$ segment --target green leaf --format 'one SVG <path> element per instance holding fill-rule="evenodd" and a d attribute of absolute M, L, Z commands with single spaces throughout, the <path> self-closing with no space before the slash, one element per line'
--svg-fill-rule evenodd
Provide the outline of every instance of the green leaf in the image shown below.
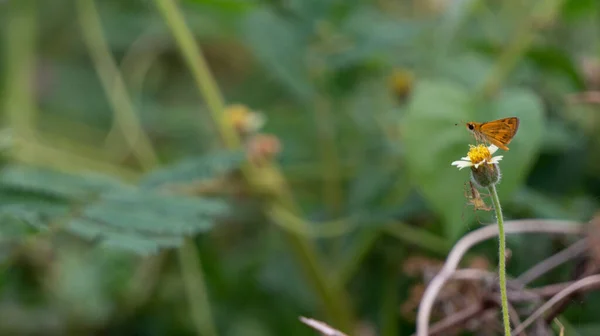
<path fill-rule="evenodd" d="M 333 70 L 351 66 L 378 58 L 384 58 L 392 62 L 397 62 L 399 58 L 405 62 L 415 58 L 412 48 L 417 40 L 423 24 L 416 21 L 402 20 L 384 14 L 369 7 L 354 10 L 351 15 L 344 23 L 340 30 L 351 43 L 351 48 L 342 48 L 341 52 L 327 55 L 328 66 Z M 403 51 L 398 53 L 399 49 Z"/>
<path fill-rule="evenodd" d="M 327 20 L 333 9 L 336 4 L 335 1 L 307 0 L 288 0 L 285 7 L 291 12 L 293 12 L 294 16 L 300 18 L 300 22 L 296 24 L 308 24 L 312 25 L 316 20 Z"/>
<path fill-rule="evenodd" d="M 23 166 L 13 166 L 5 169 L 0 174 L 0 219 L 2 226 L 0 237 L 4 239 L 16 239 L 24 236 L 33 229 L 45 229 L 50 222 L 63 226 L 70 233 L 87 240 L 99 240 L 102 246 L 114 247 L 142 254 L 154 253 L 157 249 L 178 246 L 184 236 L 197 234 L 211 229 L 215 218 L 229 212 L 229 205 L 222 199 L 195 198 L 164 194 L 149 190 L 123 184 L 116 180 L 96 175 L 79 176 L 66 174 L 54 171 Z M 155 175 L 159 181 L 172 178 L 190 177 L 190 173 L 207 177 L 211 174 L 231 167 L 234 162 L 241 162 L 240 155 L 230 155 L 217 156 L 223 160 L 205 159 L 201 161 L 205 166 L 196 164 L 184 165 L 174 171 L 162 171 Z"/>
<path fill-rule="evenodd" d="M 597 11 L 600 6 L 597 0 L 566 0 L 562 6 L 561 15 L 567 22 L 581 20 L 587 17 L 595 17 Z"/>
<path fill-rule="evenodd" d="M 543 124 L 542 107 L 536 96 L 527 90 L 511 89 L 505 91 L 492 101 L 477 105 L 474 101 L 476 97 L 464 88 L 451 82 L 441 81 L 421 81 L 416 87 L 403 126 L 408 167 L 413 180 L 428 201 L 443 218 L 447 237 L 455 239 L 465 230 L 465 223 L 462 219 L 466 200 L 464 196 L 464 184 L 469 178 L 469 170 L 459 171 L 449 164 L 467 155 L 468 145 L 475 143 L 464 126 L 464 121 L 473 120 L 482 122 L 510 116 L 520 117 L 520 128 L 512 143 L 508 152 L 499 151 L 496 155 L 504 155 L 500 165 L 503 177 L 498 187 L 501 199 L 506 199 L 522 183 L 536 158 L 540 147 Z"/>
<path fill-rule="evenodd" d="M 462 85 L 470 89 L 475 89 L 483 85 L 488 76 L 493 66 L 492 61 L 490 58 L 480 54 L 479 53 L 469 52 L 442 58 L 439 66 L 440 72 L 440 77 L 443 76 Z"/>
<path fill-rule="evenodd" d="M 266 69 L 280 82 L 302 101 L 308 101 L 316 94 L 308 76 L 309 71 L 305 59 L 307 44 L 306 38 L 294 25 L 267 9 L 259 9 L 251 12 L 243 21 L 241 27 L 242 37 Z"/>
<path fill-rule="evenodd" d="M 454 44 L 454 42 L 460 31 L 464 26 L 478 2 L 474 0 L 457 0 L 450 3 L 439 20 L 435 32 L 435 43 L 434 41 L 435 50 L 432 50 L 435 57 L 439 57 L 442 59 L 448 55 L 448 51 Z"/>
<path fill-rule="evenodd" d="M 108 248 L 128 251 L 143 255 L 153 254 L 164 248 L 172 248 L 180 246 L 183 242 L 182 236 L 174 236 L 146 235 L 136 232 L 113 228 L 88 219 L 78 219 L 71 220 L 67 225 L 66 228 L 70 233 L 87 240 L 94 240 L 99 242 L 100 246 Z"/>
<path fill-rule="evenodd" d="M 54 309 L 74 317 L 81 323 L 98 324 L 105 323 L 115 308 L 115 303 L 108 294 L 107 282 L 113 277 L 115 273 L 106 272 L 110 269 L 107 265 L 109 261 L 106 256 L 100 256 L 90 251 L 78 251 L 67 248 L 57 249 L 52 263 L 53 267 L 51 272 L 44 278 L 46 291 L 55 299 Z"/>
<path fill-rule="evenodd" d="M 7 167 L 0 172 L 0 187 L 13 190 L 20 190 L 26 192 L 31 192 L 58 198 L 80 200 L 91 197 L 100 193 L 110 190 L 116 190 L 121 189 L 124 185 L 120 181 L 106 176 L 90 174 L 83 176 L 73 175 L 51 170 L 26 166 L 17 165 Z"/>
<path fill-rule="evenodd" d="M 129 251 L 144 255 L 157 252 L 160 248 L 170 248 L 180 246 L 184 236 L 196 234 L 212 228 L 214 217 L 223 214 L 229 209 L 225 201 L 153 194 L 147 191 L 133 189 L 128 193 L 109 193 L 102 196 L 99 201 L 85 207 L 81 212 L 80 216 L 72 219 L 66 225 L 66 231 L 87 240 L 98 240 L 101 246 Z"/>
<path fill-rule="evenodd" d="M 108 193 L 102 196 L 100 201 L 84 208 L 81 216 L 111 226 L 134 232 L 138 231 L 145 233 L 191 235 L 207 230 L 212 227 L 212 218 L 219 215 L 223 215 L 228 209 L 227 204 L 221 200 L 182 197 L 154 194 L 150 192 L 132 189 L 128 192 Z"/>
<path fill-rule="evenodd" d="M 121 233 L 117 235 L 106 235 L 104 240 L 101 242 L 100 246 L 111 249 L 117 249 L 129 251 L 141 255 L 157 254 L 161 249 L 170 248 L 175 248 L 180 247 L 183 243 L 183 237 L 145 237 L 137 235 L 127 235 Z"/>
<path fill-rule="evenodd" d="M 580 325 L 574 328 L 577 330 L 578 335 L 583 336 L 595 336 L 600 334 L 600 324 L 592 323 L 588 324 Z M 572 335 L 570 334 L 565 334 L 570 336 Z"/>
<path fill-rule="evenodd" d="M 503 177 L 498 187 L 498 191 L 501 199 L 505 200 L 510 198 L 510 194 L 514 192 L 525 180 L 533 164 L 537 158 L 541 146 L 542 132 L 545 127 L 545 122 L 543 114 L 543 107 L 538 97 L 528 90 L 511 88 L 503 91 L 497 99 L 486 106 L 489 110 L 489 118 L 481 113 L 477 113 L 478 120 L 483 121 L 496 119 L 509 116 L 514 116 L 519 117 L 520 121 L 519 129 L 517 134 L 510 145 L 510 151 L 506 152 L 500 151 L 495 155 L 503 155 L 503 159 L 500 165 Z"/>
<path fill-rule="evenodd" d="M 221 175 L 241 166 L 246 157 L 244 151 L 226 151 L 205 155 L 200 157 L 185 159 L 178 163 L 153 171 L 143 178 L 140 184 L 143 188 L 153 188 L 163 184 L 188 182 L 211 178 Z"/>
<path fill-rule="evenodd" d="M 531 59 L 536 65 L 540 67 L 544 75 L 552 74 L 553 76 L 559 75 L 561 76 L 555 80 L 561 79 L 566 81 L 579 90 L 584 90 L 586 86 L 585 80 L 579 70 L 574 56 L 570 55 L 568 51 L 552 46 L 535 46 L 537 47 L 530 48 L 527 54 L 527 58 Z"/>
<path fill-rule="evenodd" d="M 23 238 L 31 232 L 35 230 L 42 230 L 47 228 L 47 223 L 43 215 L 38 212 L 32 211 L 25 206 L 17 204 L 6 205 L 0 206 L 0 240 L 10 240 Z"/>

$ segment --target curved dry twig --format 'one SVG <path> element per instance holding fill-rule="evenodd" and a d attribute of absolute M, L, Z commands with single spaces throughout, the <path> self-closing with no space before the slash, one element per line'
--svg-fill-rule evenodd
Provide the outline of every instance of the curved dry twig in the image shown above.
<path fill-rule="evenodd" d="M 314 319 L 304 317 L 300 316 L 302 317 L 299 317 L 300 321 L 314 329 L 320 332 L 322 335 L 327 336 L 347 336 L 347 335 L 338 330 L 335 329 L 331 327 L 325 323 Z"/>
<path fill-rule="evenodd" d="M 498 229 L 496 225 L 489 225 L 465 235 L 465 236 L 458 241 L 451 251 L 443 267 L 430 283 L 425 292 L 419 306 L 417 321 L 417 336 L 428 336 L 429 322 L 430 315 L 436 298 L 439 292 L 447 280 L 451 278 L 464 254 L 474 245 L 490 238 L 495 237 L 498 233 Z M 507 234 L 522 233 L 537 233 L 570 234 L 578 234 L 582 233 L 582 225 L 578 222 L 558 220 L 541 220 L 532 219 L 528 220 L 517 220 L 505 222 L 505 231 Z"/>
<path fill-rule="evenodd" d="M 542 275 L 562 264 L 577 257 L 587 250 L 588 240 L 584 238 L 539 263 L 522 274 L 516 279 L 523 287 L 538 278 Z"/>
<path fill-rule="evenodd" d="M 476 305 L 471 305 L 462 310 L 452 314 L 440 321 L 435 323 L 430 329 L 429 336 L 433 336 L 442 335 L 442 333 L 450 329 L 458 326 L 466 322 L 491 309 L 497 309 L 495 308 L 487 308 L 482 304 L 478 304 Z"/>
<path fill-rule="evenodd" d="M 497 278 L 497 274 L 486 270 L 466 268 L 466 269 L 455 270 L 451 276 L 452 279 L 459 280 L 488 280 L 492 279 Z"/>
<path fill-rule="evenodd" d="M 555 304 L 571 294 L 580 290 L 600 286 L 600 275 L 593 275 L 582 279 L 575 282 L 558 293 L 545 303 L 522 323 L 511 332 L 514 334 L 520 333 L 542 315 Z"/>

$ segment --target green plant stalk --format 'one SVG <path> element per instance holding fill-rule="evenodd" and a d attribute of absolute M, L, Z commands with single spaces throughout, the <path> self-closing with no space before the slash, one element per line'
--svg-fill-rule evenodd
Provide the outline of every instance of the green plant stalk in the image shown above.
<path fill-rule="evenodd" d="M 441 256 L 446 256 L 453 246 L 446 240 L 436 235 L 430 233 L 425 230 L 422 230 L 402 222 L 394 222 L 385 226 L 385 232 L 394 237 L 407 243 L 414 245 Z"/>
<path fill-rule="evenodd" d="M 136 173 L 94 158 L 97 154 L 93 148 L 81 145 L 58 141 L 36 130 L 35 124 L 38 119 L 34 83 L 36 66 L 35 43 L 37 36 L 37 9 L 35 0 L 10 1 L 10 14 L 7 18 L 5 33 L 6 48 L 3 67 L 6 73 L 4 101 L 5 120 L 12 133 L 11 156 L 15 161 L 28 164 L 49 167 L 65 171 L 93 170 L 116 175 L 128 180 L 133 180 L 138 178 Z M 46 124 L 49 120 L 40 120 Z"/>
<path fill-rule="evenodd" d="M 340 265 L 336 270 L 336 281 L 342 286 L 348 283 L 356 273 L 362 263 L 377 240 L 381 236 L 383 232 L 377 228 L 373 230 L 364 230 L 359 233 L 358 241 L 354 244 L 352 244 L 352 248 L 344 253 L 345 257 L 341 260 Z"/>
<path fill-rule="evenodd" d="M 65 142 L 58 142 L 51 138 L 42 138 L 44 141 L 27 140 L 27 138 L 15 138 L 15 153 L 14 158 L 19 162 L 38 166 L 49 167 L 67 172 L 79 172 L 82 170 L 89 170 L 98 172 L 102 172 L 109 175 L 117 176 L 122 179 L 131 182 L 139 180 L 139 172 L 131 170 L 94 158 L 93 154 L 97 153 L 94 148 L 86 146 L 74 146 Z"/>
<path fill-rule="evenodd" d="M 581 336 L 581 334 L 576 331 L 576 330 L 570 322 L 561 314 L 554 319 L 554 323 L 552 323 L 552 329 L 555 331 L 557 335 L 564 336 L 566 335 L 571 336 Z M 561 334 L 560 332 L 561 332 L 561 325 L 564 329 Z"/>
<path fill-rule="evenodd" d="M 206 336 L 214 336 L 218 335 L 210 307 L 207 288 L 204 279 L 204 275 L 201 266 L 201 261 L 196 250 L 193 240 L 187 237 L 183 245 L 178 250 L 178 254 L 181 267 L 184 285 L 188 294 L 192 299 L 188 301 L 192 314 L 192 318 L 199 335 Z"/>
<path fill-rule="evenodd" d="M 357 223 L 352 221 L 352 218 L 344 218 L 332 221 L 322 222 L 318 224 L 308 222 L 303 219 L 298 217 L 286 208 L 282 207 L 272 207 L 268 213 L 269 217 L 276 219 L 276 224 L 287 230 L 306 237 L 309 238 L 338 238 L 356 229 Z"/>
<path fill-rule="evenodd" d="M 129 47 L 122 58 L 119 69 L 123 79 L 130 93 L 131 101 L 135 102 L 140 100 L 142 89 L 147 73 L 158 57 L 164 51 L 162 47 L 151 44 L 149 35 L 152 33 L 147 32 L 138 37 Z M 121 131 L 122 127 L 117 121 L 106 134 L 104 141 L 105 147 L 111 150 L 111 154 L 117 159 L 121 159 L 129 155 L 130 149 L 121 145 L 123 136 Z M 154 48 L 147 48 L 150 44 Z M 150 27 L 147 31 L 153 31 Z"/>
<path fill-rule="evenodd" d="M 157 156 L 149 139 L 145 133 L 138 119 L 133 103 L 129 97 L 125 83 L 111 54 L 102 30 L 101 22 L 93 0 L 77 0 L 77 6 L 84 42 L 87 47 L 105 92 L 113 109 L 115 120 L 115 124 L 119 126 L 122 134 L 131 150 L 145 170 L 155 167 L 158 162 Z"/>
<path fill-rule="evenodd" d="M 398 312 L 399 302 L 399 273 L 397 265 L 397 260 L 403 258 L 404 253 L 404 249 L 402 249 L 399 256 L 395 254 L 393 260 L 388 257 L 386 259 L 386 273 L 382 290 L 381 325 L 381 336 L 394 336 L 399 335 Z"/>
<path fill-rule="evenodd" d="M 323 197 L 331 215 L 338 216 L 341 205 L 340 170 L 340 164 L 336 148 L 334 132 L 332 128 L 332 116 L 329 102 L 322 95 L 316 96 L 314 107 L 315 128 L 317 132 L 318 148 L 321 158 L 324 175 L 323 188 Z"/>
<path fill-rule="evenodd" d="M 232 127 L 228 124 L 224 112 L 224 102 L 220 91 L 215 80 L 210 73 L 208 66 L 194 38 L 185 21 L 183 15 L 173 0 L 154 0 L 160 12 L 165 20 L 176 40 L 178 46 L 191 71 L 197 86 L 208 107 L 214 121 L 216 123 L 225 145 L 229 148 L 236 148 L 240 146 L 240 140 Z"/>
<path fill-rule="evenodd" d="M 501 206 L 496 188 L 493 183 L 488 189 L 489 189 L 497 220 L 499 236 L 499 266 L 498 268 L 501 296 L 502 316 L 505 336 L 511 336 L 511 331 L 507 294 L 506 287 L 506 253 L 505 251 L 506 247 L 503 217 Z"/>
<path fill-rule="evenodd" d="M 116 63 L 111 55 L 102 31 L 101 22 L 94 4 L 93 0 L 78 0 L 78 7 L 84 39 L 87 45 L 106 93 L 115 112 L 115 126 L 121 129 L 127 143 L 146 171 L 156 166 L 158 160 L 150 140 L 145 133 L 138 118 L 124 82 Z M 217 329 L 214 323 L 203 273 L 201 267 L 201 260 L 190 237 L 185 239 L 183 246 L 177 251 L 180 262 L 183 280 L 188 294 L 191 316 L 198 334 L 206 336 L 217 336 Z"/>
<path fill-rule="evenodd" d="M 333 117 L 331 111 L 331 103 L 321 94 L 317 94 L 314 100 L 314 105 L 313 112 L 317 136 L 318 146 L 317 150 L 321 157 L 323 197 L 324 203 L 330 215 L 335 217 L 339 216 L 342 203 L 342 194 L 340 171 L 340 162 L 336 147 L 336 141 L 335 130 L 333 126 Z M 337 259 L 343 252 L 344 240 L 342 236 L 341 238 L 332 240 L 328 247 L 333 259 Z"/>
<path fill-rule="evenodd" d="M 208 106 L 213 119 L 226 146 L 232 149 L 239 148 L 242 143 L 232 127 L 227 121 L 224 111 L 224 104 L 221 93 L 191 32 L 186 24 L 183 15 L 174 0 L 155 0 L 156 5 L 170 29 L 192 73 L 200 92 Z M 336 284 L 331 285 L 323 267 L 320 263 L 316 250 L 313 244 L 303 236 L 288 231 L 284 231 L 285 236 L 299 261 L 308 280 L 320 299 L 335 327 L 350 332 L 354 329 L 352 311 L 344 290 Z M 281 207 L 297 213 L 298 208 L 284 182 L 276 193 L 277 197 L 267 204 L 267 211 L 274 207 Z M 244 176 L 252 186 L 254 167 L 248 165 L 243 168 Z M 275 171 L 280 172 L 275 166 Z"/>
<path fill-rule="evenodd" d="M 35 118 L 35 109 L 34 84 L 35 64 L 36 60 L 35 51 L 37 32 L 37 14 L 36 5 L 37 1 L 31 0 L 23 0 L 21 1 L 10 1 L 6 6 L 11 15 L 7 15 L 5 59 L 4 69 L 6 73 L 6 80 L 3 84 L 5 89 L 4 109 L 8 123 L 15 137 L 33 139 L 35 131 L 33 125 Z"/>
<path fill-rule="evenodd" d="M 331 324 L 337 328 L 348 333 L 352 332 L 354 327 L 351 307 L 342 283 L 330 280 L 328 275 L 319 261 L 318 255 L 313 244 L 301 234 L 288 230 L 284 230 L 283 232 L 300 263 L 304 273 L 313 289 L 321 300 L 326 312 L 331 320 Z M 266 212 L 269 214 L 282 213 L 282 209 L 295 209 L 296 207 L 292 200 L 291 195 L 284 194 L 281 199 L 272 201 L 267 206 Z M 281 219 L 274 216 L 269 215 L 269 219 L 275 222 Z M 282 192 L 289 193 L 287 189 Z"/>
<path fill-rule="evenodd" d="M 114 59 L 104 36 L 100 17 L 93 0 L 78 0 L 77 7 L 83 38 L 93 62 L 105 93 L 113 110 L 114 120 L 110 133 L 105 139 L 108 148 L 119 148 L 119 155 L 114 155 L 113 149 L 113 156 L 122 157 L 131 152 L 138 160 L 144 171 L 148 171 L 156 167 L 158 159 L 150 139 L 144 130 L 136 112 L 125 83 Z M 137 275 L 130 280 L 128 295 L 125 300 L 125 312 L 133 311 L 147 300 L 156 284 L 156 273 L 160 268 L 165 259 L 163 250 L 159 255 L 146 258 L 137 268 Z M 125 145 L 120 144 L 125 139 Z"/>
<path fill-rule="evenodd" d="M 481 94 L 485 97 L 491 97 L 498 92 L 502 84 L 515 66 L 522 55 L 526 52 L 528 47 L 532 42 L 535 35 L 530 29 L 528 24 L 523 23 L 518 30 L 507 49 L 502 53 L 492 69 L 490 74 L 486 79 L 481 90 Z"/>
<path fill-rule="evenodd" d="M 502 84 L 517 64 L 519 60 L 527 51 L 529 47 L 533 42 L 536 35 L 536 31 L 542 26 L 548 22 L 552 22 L 559 13 L 564 0 L 538 0 L 533 6 L 529 14 L 524 16 L 522 20 L 518 23 L 516 30 L 507 47 L 502 53 L 486 79 L 481 89 L 481 96 L 490 98 L 499 91 Z M 511 2 L 514 4 L 522 5 L 522 2 Z M 511 5 L 508 1 L 507 7 Z"/>

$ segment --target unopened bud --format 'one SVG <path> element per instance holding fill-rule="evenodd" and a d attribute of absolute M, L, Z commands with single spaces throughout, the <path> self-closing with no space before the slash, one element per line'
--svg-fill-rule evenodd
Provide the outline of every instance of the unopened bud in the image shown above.
<path fill-rule="evenodd" d="M 498 163 L 493 164 L 482 164 L 476 168 L 471 166 L 471 179 L 478 187 L 482 188 L 486 188 L 496 184 L 500 181 L 501 175 Z"/>

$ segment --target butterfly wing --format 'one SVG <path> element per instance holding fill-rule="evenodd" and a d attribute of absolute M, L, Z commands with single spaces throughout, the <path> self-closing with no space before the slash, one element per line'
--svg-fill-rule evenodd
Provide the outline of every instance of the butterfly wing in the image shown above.
<path fill-rule="evenodd" d="M 519 124 L 519 119 L 516 117 L 511 117 L 483 123 L 480 128 L 480 132 L 484 135 L 489 142 L 495 145 L 499 148 L 504 150 L 508 150 L 507 146 L 511 141 L 515 135 L 518 130 Z"/>

